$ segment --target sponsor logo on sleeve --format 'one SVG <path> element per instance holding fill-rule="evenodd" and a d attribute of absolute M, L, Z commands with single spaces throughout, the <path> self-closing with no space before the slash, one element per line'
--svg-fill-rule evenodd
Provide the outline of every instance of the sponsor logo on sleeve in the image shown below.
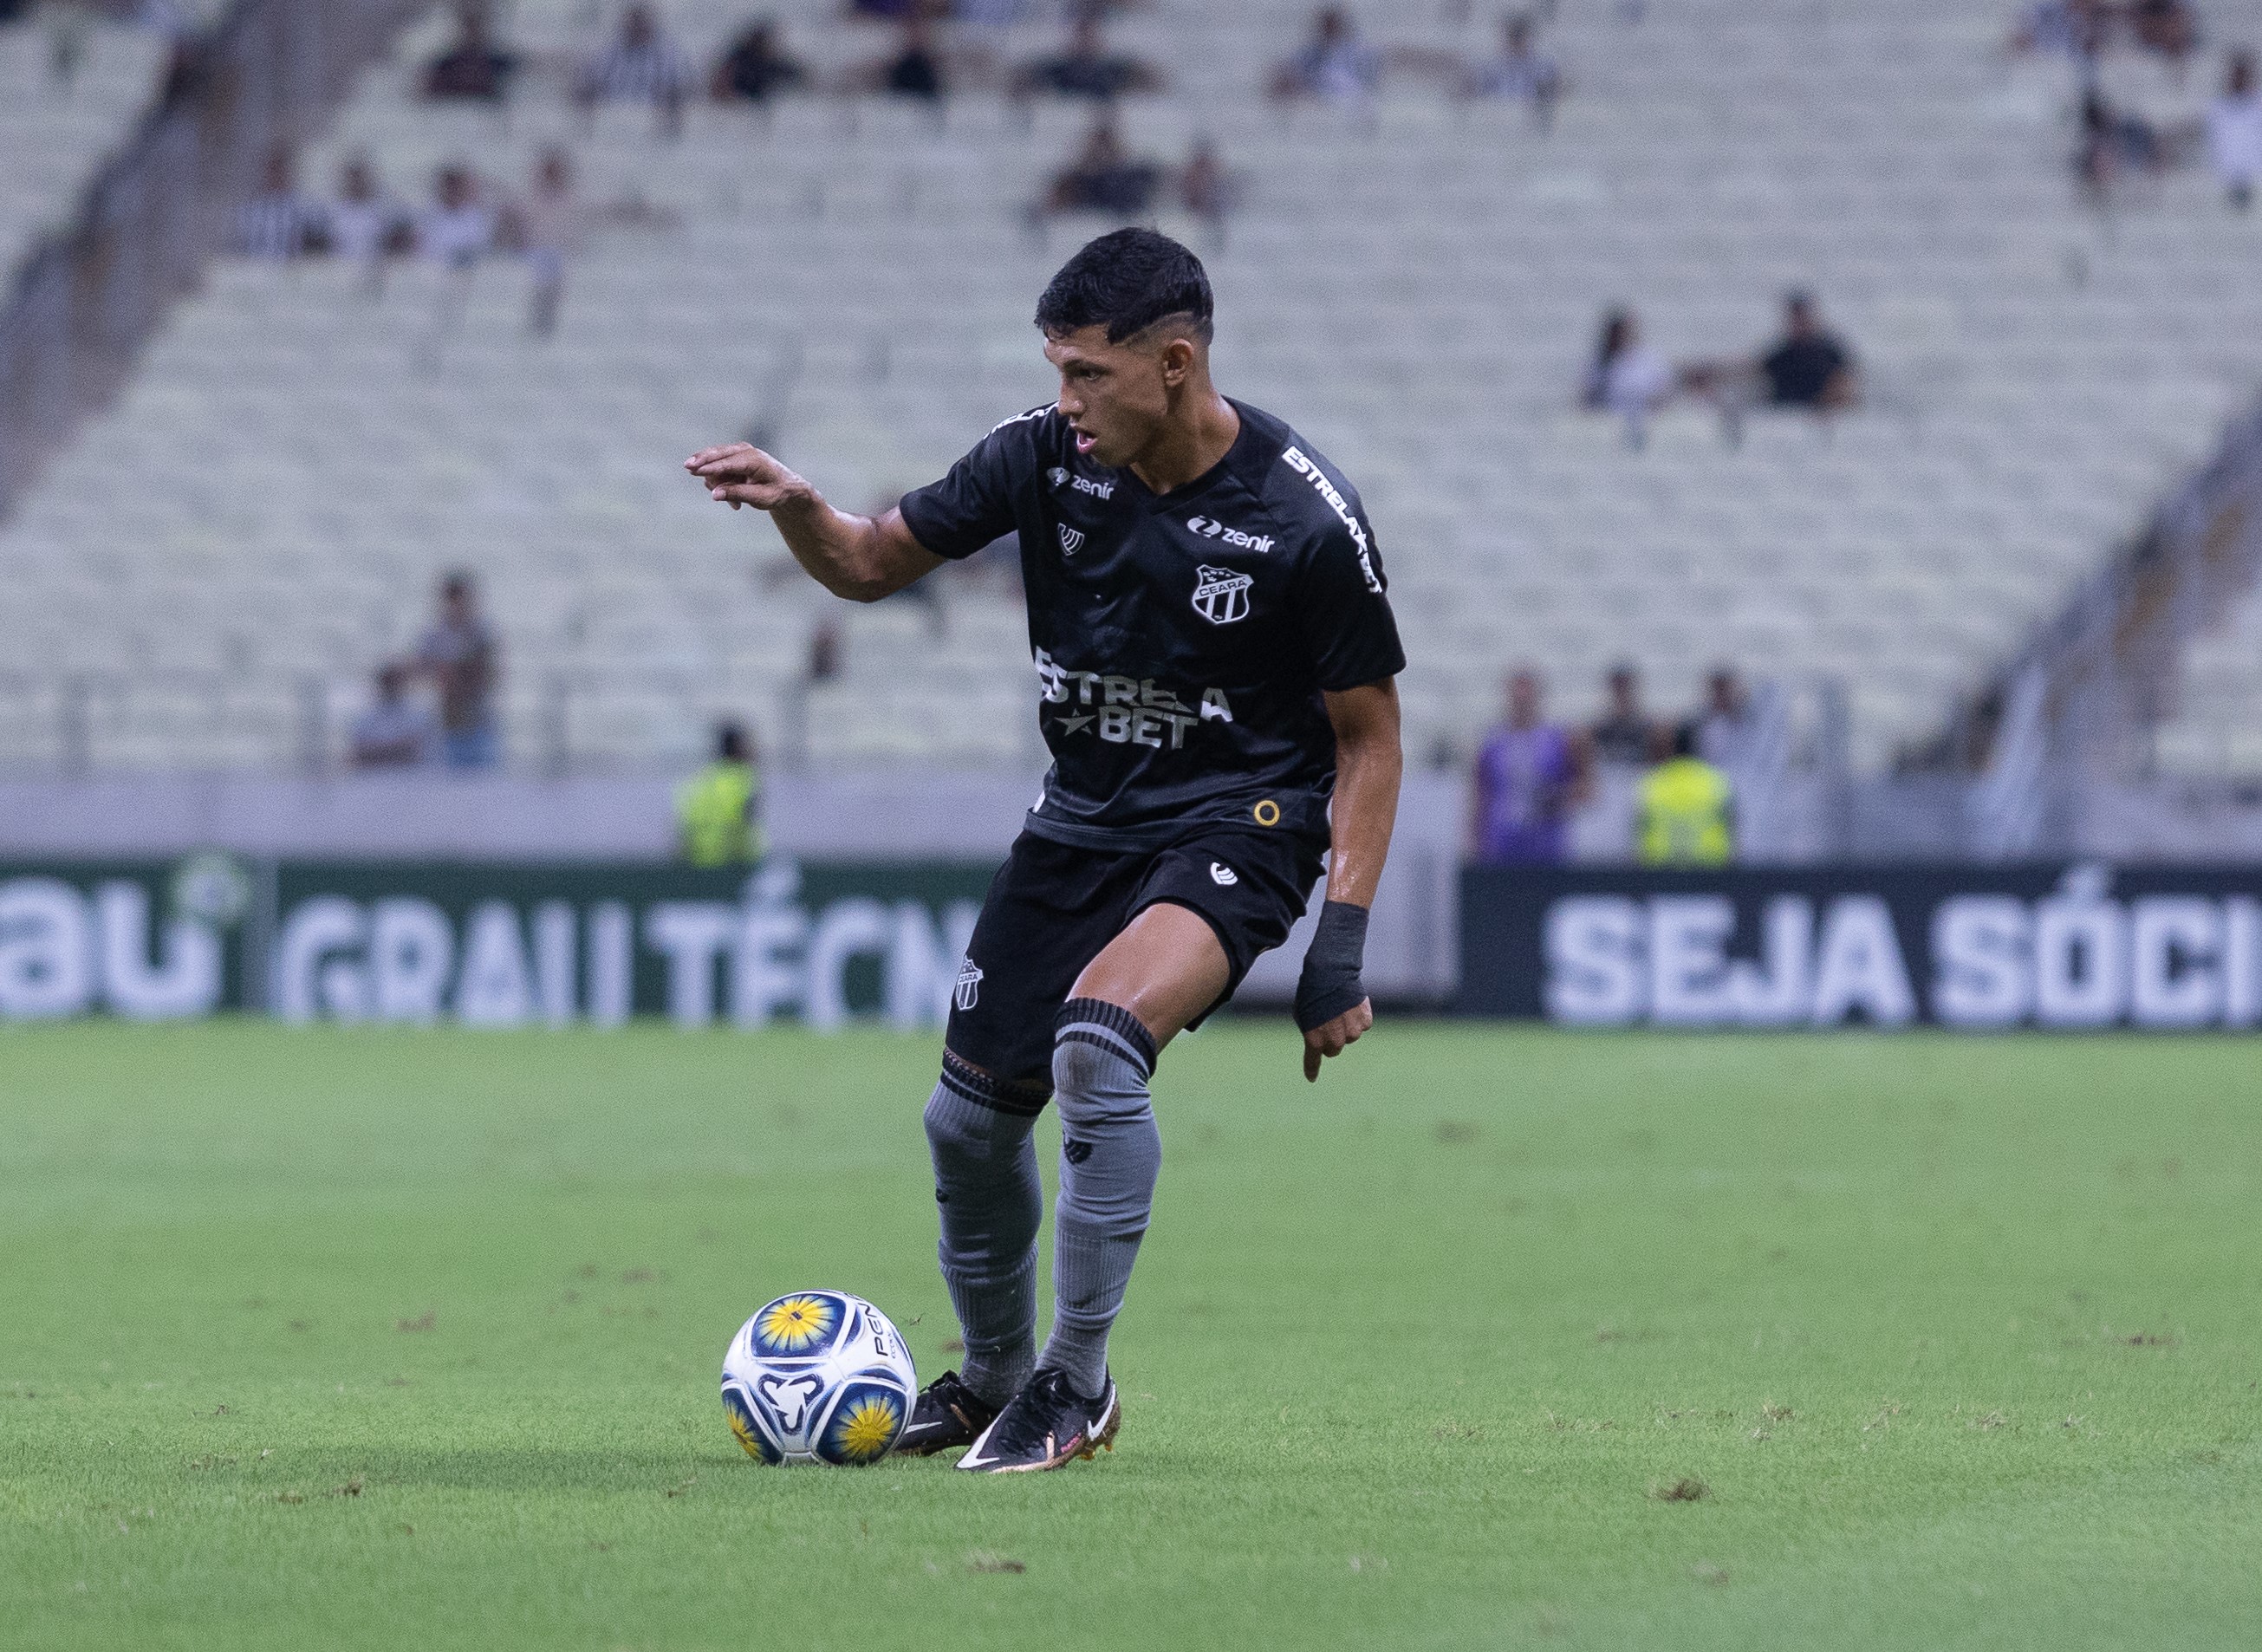
<path fill-rule="evenodd" d="M 1292 445 L 1284 451 L 1283 459 L 1296 473 L 1307 479 L 1347 529 L 1355 546 L 1363 577 L 1370 591 L 1379 595 L 1384 588 L 1372 564 L 1371 546 L 1364 526 L 1360 523 L 1345 497 L 1325 475 L 1316 462 Z"/>

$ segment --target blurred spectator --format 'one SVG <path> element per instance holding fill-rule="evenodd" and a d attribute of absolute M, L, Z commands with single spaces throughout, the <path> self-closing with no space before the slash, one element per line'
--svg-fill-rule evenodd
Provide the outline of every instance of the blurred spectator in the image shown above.
<path fill-rule="evenodd" d="M 251 257 L 283 263 L 320 249 L 323 243 L 324 214 L 320 205 L 298 192 L 294 159 L 287 148 L 277 144 L 270 153 L 264 163 L 261 190 L 238 209 L 235 237 L 238 251 Z"/>
<path fill-rule="evenodd" d="M 845 635 L 838 621 L 828 617 L 819 621 L 810 633 L 805 670 L 805 680 L 812 684 L 839 680 L 845 668 Z"/>
<path fill-rule="evenodd" d="M 1733 670 L 1720 666 L 1708 674 L 1706 703 L 1693 720 L 1696 754 L 1720 768 L 1733 768 L 1742 761 L 1752 725 L 1748 698 Z"/>
<path fill-rule="evenodd" d="M 1858 397 L 1855 361 L 1843 342 L 1821 324 L 1813 299 L 1808 293 L 1795 291 L 1785 297 L 1785 335 L 1760 358 L 1758 364 L 1768 403 L 1776 407 L 1831 411 L 1851 407 Z"/>
<path fill-rule="evenodd" d="M 1596 761 L 1615 766 L 1631 768 L 1644 765 L 1651 760 L 1654 725 L 1641 706 L 1638 675 L 1632 666 L 1623 664 L 1612 667 L 1606 677 L 1607 695 L 1604 714 L 1588 727 L 1587 745 Z"/>
<path fill-rule="evenodd" d="M 726 48 L 715 65 L 710 84 L 711 96 L 717 101 L 741 100 L 762 105 L 778 93 L 807 85 L 809 76 L 805 66 L 785 52 L 775 21 L 765 17 L 751 22 Z"/>
<path fill-rule="evenodd" d="M 1021 96 L 1041 94 L 1109 101 L 1127 93 L 1151 92 L 1162 89 L 1163 76 L 1149 64 L 1126 54 L 1108 53 L 1104 45 L 1100 18 L 1089 11 L 1077 18 L 1065 52 L 1026 62 L 1014 76 L 1014 91 Z"/>
<path fill-rule="evenodd" d="M 635 195 L 602 205 L 586 201 L 577 189 L 572 158 L 565 149 L 552 145 L 537 160 L 529 192 L 507 208 L 497 228 L 503 245 L 525 256 L 532 278 L 529 331 L 537 337 L 549 337 L 555 330 L 567 263 L 584 250 L 590 230 L 599 222 L 664 225 L 673 220 L 669 213 L 652 208 Z"/>
<path fill-rule="evenodd" d="M 442 757 L 452 770 L 493 768 L 499 761 L 499 744 L 493 701 L 499 677 L 499 646 L 480 612 L 475 586 L 469 574 L 454 571 L 440 581 L 437 617 L 418 645 L 413 667 L 435 684 L 438 698 Z"/>
<path fill-rule="evenodd" d="M 939 103 L 947 93 L 947 74 L 932 28 L 924 16 L 912 16 L 904 23 L 897 52 L 867 69 L 865 78 L 872 89 L 892 95 Z"/>
<path fill-rule="evenodd" d="M 846 11 L 852 18 L 874 20 L 899 21 L 931 15 L 937 8 L 927 0 L 847 0 Z"/>
<path fill-rule="evenodd" d="M 761 859 L 765 847 L 760 822 L 760 779 L 752 739 L 742 725 L 727 721 L 717 726 L 714 760 L 678 788 L 675 800 L 680 840 L 684 858 L 694 866 L 716 867 L 748 864 Z"/>
<path fill-rule="evenodd" d="M 467 4 L 458 11 L 458 38 L 455 43 L 430 61 L 424 76 L 423 94 L 429 99 L 500 102 L 506 97 L 511 80 L 521 65 L 517 55 L 497 47 L 488 37 L 486 11 L 483 4 Z"/>
<path fill-rule="evenodd" d="M 2114 107 L 2099 87 L 2093 84 L 2084 91 L 2080 108 L 2078 143 L 2074 159 L 2077 176 L 2093 198 L 2100 201 L 2122 179 L 2156 177 L 2165 170 L 2172 155 L 2165 134 L 2147 120 Z"/>
<path fill-rule="evenodd" d="M 374 675 L 375 698 L 354 721 L 349 732 L 349 759 L 356 768 L 367 769 L 417 766 L 429 760 L 438 729 L 430 709 L 407 698 L 410 668 L 397 662 L 380 666 Z"/>
<path fill-rule="evenodd" d="M 1381 56 L 1358 37 L 1354 24 L 1344 8 L 1328 5 L 1315 14 L 1312 38 L 1305 47 L 1275 70 L 1271 85 L 1271 96 L 1279 100 L 1310 97 L 1342 104 L 1358 104 L 1370 97 L 1380 85 Z"/>
<path fill-rule="evenodd" d="M 2206 118 L 2206 136 L 2210 162 L 2233 206 L 2243 211 L 2251 205 L 2258 178 L 2262 178 L 2262 92 L 2258 92 L 2255 58 L 2251 51 L 2241 48 L 2228 54 L 2223 90 L 2209 105 Z"/>
<path fill-rule="evenodd" d="M 2061 55 L 2085 62 L 2093 61 L 2102 50 L 2110 31 L 2111 13 L 2104 0 L 2042 0 L 2022 13 L 2012 32 L 2009 45 L 2013 53 Z"/>
<path fill-rule="evenodd" d="M 1112 119 L 1103 118 L 1094 123 L 1076 158 L 1052 179 L 1043 206 L 1051 213 L 1085 210 L 1134 216 L 1149 210 L 1162 171 L 1155 163 L 1130 155 L 1123 147 Z"/>
<path fill-rule="evenodd" d="M 1564 88 L 1560 69 L 1552 57 L 1536 49 L 1533 43 L 1535 23 L 1529 14 L 1515 14 L 1503 18 L 1503 47 L 1500 55 L 1472 67 L 1465 87 L 1467 96 L 1529 104 L 1543 130 L 1552 126 L 1554 109 Z"/>
<path fill-rule="evenodd" d="M 1490 865 L 1560 862 L 1566 856 L 1568 816 L 1583 795 L 1587 769 L 1583 745 L 1571 730 L 1541 721 L 1542 687 L 1536 672 L 1522 668 L 1508 678 L 1505 718 L 1488 732 L 1476 755 L 1472 779 L 1468 853 L 1473 862 Z"/>
<path fill-rule="evenodd" d="M 1685 725 L 1672 733 L 1668 753 L 1643 779 L 1639 793 L 1635 846 L 1638 861 L 1649 866 L 1715 866 L 1727 864 L 1734 856 L 1733 795 L 1726 775 L 1696 753 L 1696 727 Z"/>
<path fill-rule="evenodd" d="M 407 215 L 401 206 L 383 191 L 366 156 L 356 154 L 341 167 L 337 196 L 325 209 L 326 236 L 330 253 L 349 261 L 371 264 L 385 255 L 403 250 L 410 237 Z"/>
<path fill-rule="evenodd" d="M 2200 42 L 2197 16 L 2187 0 L 2131 0 L 2125 11 L 2129 29 L 2138 47 L 2170 60 L 2179 68 Z"/>
<path fill-rule="evenodd" d="M 470 170 L 459 162 L 443 166 L 436 175 L 434 204 L 417 217 L 414 233 L 415 248 L 422 257 L 457 270 L 468 270 L 492 249 L 496 231 L 493 213 L 478 199 L 476 185 Z"/>
<path fill-rule="evenodd" d="M 611 46 L 585 66 L 576 90 L 577 100 L 586 111 L 603 102 L 648 102 L 654 108 L 661 131 L 671 137 L 680 131 L 681 105 L 691 84 L 690 72 L 681 54 L 661 31 L 652 10 L 639 0 L 624 10 L 618 35 Z"/>
<path fill-rule="evenodd" d="M 1630 435 L 1639 440 L 1643 420 L 1670 399 L 1677 385 L 1675 370 L 1663 356 L 1642 342 L 1638 319 L 1629 309 L 1617 308 L 1605 314 L 1594 355 L 1581 386 L 1581 405 L 1588 410 L 1617 414 L 1627 422 Z"/>
<path fill-rule="evenodd" d="M 1221 229 L 1226 214 L 1239 202 L 1240 184 L 1223 162 L 1212 139 L 1203 135 L 1196 139 L 1186 165 L 1178 175 L 1178 188 L 1180 204 L 1185 210 L 1216 229 Z"/>

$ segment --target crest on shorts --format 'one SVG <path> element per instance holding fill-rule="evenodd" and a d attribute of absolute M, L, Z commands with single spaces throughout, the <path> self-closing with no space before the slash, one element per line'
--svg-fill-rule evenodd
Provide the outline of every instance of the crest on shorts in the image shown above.
<path fill-rule="evenodd" d="M 978 999 L 979 987 L 983 976 L 983 970 L 969 957 L 963 962 L 955 979 L 953 1001 L 960 1012 L 969 1012 L 975 1008 Z"/>
<path fill-rule="evenodd" d="M 1231 887 L 1238 884 L 1239 879 L 1234 869 L 1217 861 L 1213 861 L 1210 865 L 1210 874 L 1214 881 L 1221 887 Z"/>
<path fill-rule="evenodd" d="M 1213 624 L 1229 624 L 1245 617 L 1250 610 L 1249 593 L 1254 583 L 1253 576 L 1202 564 L 1197 568 L 1198 582 L 1192 599 L 1194 610 Z"/>
<path fill-rule="evenodd" d="M 1063 523 L 1059 528 L 1059 539 L 1064 556 L 1073 557 L 1082 546 L 1085 540 L 1085 536 L 1082 531 Z"/>

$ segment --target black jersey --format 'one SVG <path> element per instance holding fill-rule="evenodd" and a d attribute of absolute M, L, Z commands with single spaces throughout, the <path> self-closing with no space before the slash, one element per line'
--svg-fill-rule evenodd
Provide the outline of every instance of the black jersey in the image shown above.
<path fill-rule="evenodd" d="M 903 497 L 902 514 L 918 543 L 939 556 L 959 559 L 1018 530 L 1043 735 L 1054 761 L 1027 829 L 1055 841 L 1098 849 L 1161 846 L 1193 826 L 1230 820 L 1325 838 L 1336 743 L 1321 696 L 1392 677 L 1405 666 L 1375 539 L 1352 487 L 1279 419 L 1235 401 L 1242 428 L 1226 456 L 1200 479 L 1158 496 L 1129 472 L 1080 461 L 1070 425 L 1048 405 L 999 424 L 940 481 Z"/>

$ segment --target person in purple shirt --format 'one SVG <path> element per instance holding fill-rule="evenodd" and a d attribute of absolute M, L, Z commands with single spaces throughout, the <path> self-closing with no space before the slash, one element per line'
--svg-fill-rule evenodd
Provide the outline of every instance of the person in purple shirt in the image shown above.
<path fill-rule="evenodd" d="M 1520 668 L 1507 678 L 1506 718 L 1488 732 L 1475 758 L 1471 796 L 1470 856 L 1476 863 L 1492 865 L 1560 862 L 1566 855 L 1569 813 L 1585 795 L 1589 768 L 1583 739 L 1576 732 L 1541 721 L 1542 686 L 1536 672 Z"/>

